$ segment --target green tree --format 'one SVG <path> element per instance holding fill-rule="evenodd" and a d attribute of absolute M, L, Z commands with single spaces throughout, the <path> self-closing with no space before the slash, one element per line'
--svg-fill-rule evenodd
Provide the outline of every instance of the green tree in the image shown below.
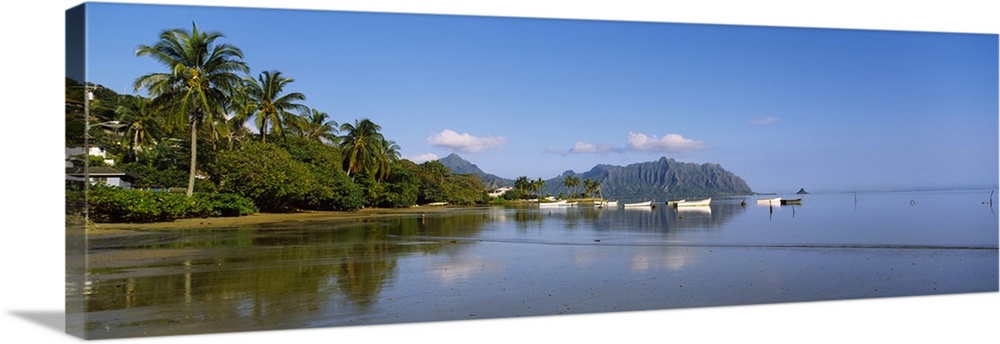
<path fill-rule="evenodd" d="M 447 201 L 453 204 L 470 205 L 481 203 L 487 203 L 489 200 L 488 191 L 486 186 L 476 175 L 461 175 L 449 174 L 446 178 L 444 185 Z"/>
<path fill-rule="evenodd" d="M 532 183 L 527 176 L 519 176 L 515 181 L 514 185 L 515 189 L 519 190 L 525 194 L 530 192 L 532 187 Z"/>
<path fill-rule="evenodd" d="M 151 146 L 156 144 L 157 140 L 162 134 L 161 126 L 157 114 L 153 109 L 151 102 L 148 98 L 140 97 L 130 97 L 131 99 L 123 105 L 119 105 L 115 111 L 122 122 L 126 125 L 123 137 L 124 144 L 128 145 L 132 161 L 137 161 L 138 157 L 144 150 L 144 146 Z"/>
<path fill-rule="evenodd" d="M 393 141 L 383 139 L 379 144 L 377 153 L 374 160 L 375 165 L 373 170 L 375 178 L 380 181 L 387 179 L 391 174 L 393 170 L 392 166 L 396 164 L 400 159 L 399 146 Z"/>
<path fill-rule="evenodd" d="M 254 117 L 254 124 L 259 128 L 262 142 L 266 142 L 269 124 L 271 132 L 283 137 L 283 129 L 286 119 L 291 119 L 294 115 L 290 110 L 304 111 L 308 108 L 303 105 L 295 102 L 305 100 L 305 96 L 298 92 L 285 93 L 284 88 L 295 79 L 288 77 L 282 76 L 280 71 L 264 71 L 255 79 L 246 77 L 243 81 L 243 92 L 246 97 L 247 102 L 243 104 L 249 110 L 241 114 Z"/>
<path fill-rule="evenodd" d="M 244 127 L 245 121 L 240 119 L 238 115 L 230 118 L 223 118 L 218 120 L 215 124 L 213 133 L 217 141 L 218 140 L 223 140 L 226 142 L 229 149 L 233 149 L 237 142 L 246 141 L 255 136 L 245 125 Z"/>
<path fill-rule="evenodd" d="M 303 200 L 302 196 L 317 187 L 305 163 L 294 160 L 288 152 L 273 144 L 258 142 L 246 142 L 237 149 L 221 153 L 212 168 L 216 171 L 219 187 L 222 192 L 234 193 L 250 199 L 263 211 L 272 212 L 282 212 L 294 210 Z"/>
<path fill-rule="evenodd" d="M 600 190 L 601 184 L 598 182 L 594 180 L 590 179 L 586 179 L 584 182 L 584 186 L 586 195 L 591 196 L 598 192 Z"/>
<path fill-rule="evenodd" d="M 341 139 L 340 145 L 343 161 L 343 168 L 350 175 L 365 171 L 369 173 L 377 166 L 378 156 L 384 150 L 382 149 L 384 139 L 380 131 L 381 127 L 368 119 L 366 118 L 361 120 L 355 120 L 355 124 L 345 123 L 341 125 L 340 132 L 344 134 Z"/>
<path fill-rule="evenodd" d="M 157 168 L 156 166 L 140 162 L 141 163 L 126 163 L 114 166 L 116 168 L 122 170 L 137 176 L 136 180 L 132 183 L 135 188 L 158 188 L 183 187 L 186 182 L 186 172 L 180 169 L 168 168 Z M 199 183 L 196 182 L 196 192 L 198 188 Z"/>
<path fill-rule="evenodd" d="M 335 145 L 339 144 L 338 129 L 338 122 L 329 119 L 329 114 L 313 109 L 306 109 L 305 113 L 301 115 L 293 117 L 294 119 L 288 125 L 297 136 L 323 143 Z"/>
<path fill-rule="evenodd" d="M 417 201 L 422 204 L 447 201 L 448 197 L 445 187 L 446 178 L 452 172 L 438 160 L 430 160 L 419 165 L 418 177 L 420 181 L 420 190 Z"/>
<path fill-rule="evenodd" d="M 137 90 L 144 88 L 154 97 L 154 102 L 169 106 L 172 122 L 179 125 L 186 124 L 190 129 L 190 160 L 188 184 L 186 192 L 188 198 L 193 194 L 197 167 L 197 143 L 198 125 L 203 122 L 214 123 L 215 119 L 223 117 L 229 98 L 241 80 L 237 72 L 247 73 L 248 69 L 242 60 L 243 55 L 240 49 L 228 43 L 215 43 L 224 36 L 220 33 L 199 31 L 196 24 L 192 23 L 192 30 L 174 29 L 163 31 L 154 46 L 140 45 L 136 52 L 136 56 L 148 56 L 167 67 L 167 72 L 144 75 L 135 80 L 133 87 Z"/>
<path fill-rule="evenodd" d="M 574 192 L 575 188 L 579 186 L 581 182 L 580 178 L 573 175 L 567 175 L 562 184 L 567 187 L 572 198 L 578 195 Z"/>
<path fill-rule="evenodd" d="M 341 162 L 339 150 L 335 147 L 307 139 L 288 137 L 282 143 L 282 147 L 291 155 L 294 160 L 305 163 L 310 171 L 313 179 L 317 182 L 315 189 L 308 190 L 303 196 L 305 200 L 298 205 L 302 208 L 320 210 L 355 210 L 365 205 L 366 199 L 364 190 L 352 180 L 341 168 Z"/>
<path fill-rule="evenodd" d="M 420 168 L 408 160 L 402 160 L 392 165 L 392 169 L 391 176 L 381 183 L 381 192 L 374 201 L 376 206 L 381 207 L 402 208 L 412 206 L 416 204 L 419 197 L 421 182 L 417 172 Z"/>
<path fill-rule="evenodd" d="M 294 159 L 304 162 L 313 166 L 319 171 L 342 171 L 340 154 L 339 150 L 335 147 L 303 138 L 293 137 L 289 137 L 279 144 L 285 150 L 291 154 Z"/>
<path fill-rule="evenodd" d="M 540 190 L 544 187 L 545 181 L 540 178 L 537 179 L 530 182 L 530 188 L 531 192 L 537 195 L 539 194 Z"/>

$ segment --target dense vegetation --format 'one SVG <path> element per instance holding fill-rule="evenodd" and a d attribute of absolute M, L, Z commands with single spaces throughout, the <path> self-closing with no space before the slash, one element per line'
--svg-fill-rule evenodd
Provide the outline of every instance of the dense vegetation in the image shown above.
<path fill-rule="evenodd" d="M 258 211 L 254 203 L 243 197 L 231 194 L 213 193 L 194 193 L 192 198 L 181 194 L 162 192 L 151 192 L 134 189 L 124 189 L 98 185 L 90 189 L 87 205 L 89 208 L 91 220 L 98 222 L 156 222 L 169 221 L 182 218 L 230 216 L 239 216 L 252 214 Z"/>
<path fill-rule="evenodd" d="M 179 29 L 165 30 L 152 45 L 141 45 L 135 55 L 155 59 L 163 67 L 160 71 L 136 77 L 135 91 L 145 90 L 149 96 L 121 95 L 98 85 L 66 79 L 66 145 L 82 146 L 85 130 L 91 145 L 104 148 L 115 167 L 136 177 L 134 185 L 137 189 L 184 190 L 184 194 L 100 187 L 92 188 L 89 203 L 91 220 L 136 222 L 165 221 L 184 217 L 244 215 L 255 211 L 282 212 L 305 210 L 356 210 L 363 207 L 405 207 L 427 203 L 475 204 L 488 201 L 485 185 L 475 176 L 455 174 L 436 161 L 419 164 L 400 158 L 399 145 L 381 135 L 381 126 L 365 118 L 339 124 L 323 111 L 306 106 L 306 95 L 291 90 L 295 80 L 274 69 L 252 76 L 239 47 L 222 41 L 222 33 L 201 31 L 193 24 L 191 30 Z M 83 118 L 89 112 L 89 131 Z M 94 165 L 104 163 L 91 158 Z M 89 91 L 93 98 L 84 100 Z"/>

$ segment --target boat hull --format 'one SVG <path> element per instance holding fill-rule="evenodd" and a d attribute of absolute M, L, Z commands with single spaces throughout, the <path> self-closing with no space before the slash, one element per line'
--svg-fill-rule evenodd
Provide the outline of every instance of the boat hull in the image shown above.
<path fill-rule="evenodd" d="M 544 208 L 549 207 L 553 207 L 568 206 L 567 201 L 563 200 L 562 201 L 548 202 L 540 202 L 539 201 L 538 206 Z"/>
<path fill-rule="evenodd" d="M 681 201 L 676 203 L 675 206 L 678 207 L 700 206 L 709 206 L 711 202 L 711 198 L 695 201 Z"/>
<path fill-rule="evenodd" d="M 782 198 L 778 197 L 776 198 L 760 199 L 756 200 L 756 203 L 760 205 L 775 205 L 780 204 Z"/>

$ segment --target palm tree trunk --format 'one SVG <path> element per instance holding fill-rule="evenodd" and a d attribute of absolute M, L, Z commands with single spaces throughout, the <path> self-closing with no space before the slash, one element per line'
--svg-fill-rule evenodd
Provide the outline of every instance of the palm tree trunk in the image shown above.
<path fill-rule="evenodd" d="M 194 120 L 192 120 L 191 125 L 191 145 L 190 152 L 191 150 L 190 167 L 188 185 L 186 191 L 186 197 L 192 197 L 193 193 L 196 172 L 197 150 L 197 122 Z"/>
<path fill-rule="evenodd" d="M 138 162 L 138 156 L 140 148 L 139 143 L 139 137 L 138 135 L 134 135 L 133 139 L 132 148 L 132 154 L 133 162 Z"/>
<path fill-rule="evenodd" d="M 267 118 L 265 117 L 262 121 L 261 130 L 260 128 L 261 133 L 262 143 L 266 143 L 266 132 L 267 122 Z"/>

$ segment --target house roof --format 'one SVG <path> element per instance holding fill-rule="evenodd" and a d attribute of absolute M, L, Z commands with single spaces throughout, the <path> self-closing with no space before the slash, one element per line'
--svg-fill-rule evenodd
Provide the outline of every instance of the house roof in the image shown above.
<path fill-rule="evenodd" d="M 135 177 L 128 173 L 111 167 L 101 166 L 97 166 L 93 167 L 89 167 L 89 176 L 122 176 Z M 66 175 L 77 176 L 83 176 L 83 167 L 74 167 L 72 168 L 66 168 Z"/>

